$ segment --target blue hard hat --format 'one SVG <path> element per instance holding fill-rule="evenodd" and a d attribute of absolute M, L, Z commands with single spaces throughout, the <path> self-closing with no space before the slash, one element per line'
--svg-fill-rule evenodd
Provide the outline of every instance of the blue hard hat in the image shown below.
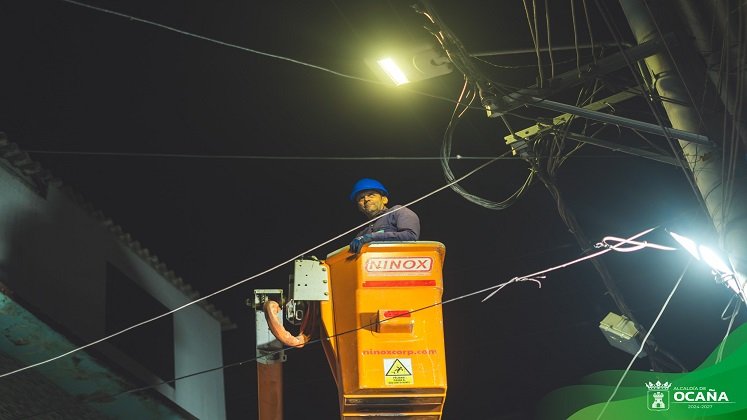
<path fill-rule="evenodd" d="M 355 198 L 357 194 L 363 191 L 370 190 L 374 190 L 380 192 L 384 196 L 388 196 L 389 193 L 382 183 L 374 179 L 366 178 L 362 178 L 355 183 L 349 197 L 351 201 L 355 201 Z"/>

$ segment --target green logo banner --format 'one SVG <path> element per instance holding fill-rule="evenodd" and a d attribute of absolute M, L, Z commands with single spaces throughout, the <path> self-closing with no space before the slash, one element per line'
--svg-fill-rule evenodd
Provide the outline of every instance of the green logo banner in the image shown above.
<path fill-rule="evenodd" d="M 629 371 L 612 401 L 606 404 L 624 371 L 604 371 L 592 374 L 582 379 L 582 384 L 562 388 L 552 392 L 543 399 L 538 408 L 538 418 L 543 419 L 565 419 L 582 420 L 597 419 L 602 412 L 601 420 L 646 418 L 681 419 L 747 419 L 747 323 L 730 333 L 723 350 L 721 359 L 717 364 L 718 346 L 697 369 L 687 373 L 670 373 Z"/>

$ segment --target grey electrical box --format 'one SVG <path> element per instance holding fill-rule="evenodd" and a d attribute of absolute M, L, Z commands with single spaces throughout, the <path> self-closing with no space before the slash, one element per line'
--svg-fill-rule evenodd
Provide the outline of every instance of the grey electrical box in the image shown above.
<path fill-rule="evenodd" d="M 291 278 L 291 298 L 296 301 L 324 301 L 329 299 L 329 274 L 328 267 L 323 263 L 317 260 L 296 260 L 294 263 L 294 273 Z"/>
<path fill-rule="evenodd" d="M 607 340 L 612 346 L 622 350 L 632 355 L 636 354 L 640 348 L 641 343 L 638 337 L 639 333 L 633 322 L 626 317 L 610 312 L 600 323 L 599 327 Z M 637 358 L 641 358 L 647 355 L 644 349 Z"/>

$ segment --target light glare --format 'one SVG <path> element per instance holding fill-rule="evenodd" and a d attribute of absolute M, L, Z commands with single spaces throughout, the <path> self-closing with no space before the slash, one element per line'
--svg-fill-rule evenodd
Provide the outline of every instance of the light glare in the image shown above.
<path fill-rule="evenodd" d="M 711 268 L 720 273 L 730 275 L 734 274 L 732 270 L 729 265 L 724 262 L 714 251 L 707 247 L 700 245 L 698 248 L 703 261 L 707 263 Z"/>
<path fill-rule="evenodd" d="M 386 58 L 377 61 L 378 64 L 397 86 L 410 82 L 407 78 L 404 73 L 391 58 Z"/>
<path fill-rule="evenodd" d="M 690 239 L 680 235 L 673 232 L 669 232 L 672 237 L 686 250 L 694 257 L 698 260 L 702 259 L 701 258 L 698 248 L 695 242 Z"/>

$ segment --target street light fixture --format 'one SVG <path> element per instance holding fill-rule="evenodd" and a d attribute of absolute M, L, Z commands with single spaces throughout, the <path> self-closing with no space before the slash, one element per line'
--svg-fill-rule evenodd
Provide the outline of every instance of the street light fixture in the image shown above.
<path fill-rule="evenodd" d="M 391 57 L 378 60 L 377 59 L 377 63 L 392 81 L 398 86 L 410 82 L 402 70 Z"/>
<path fill-rule="evenodd" d="M 424 44 L 411 48 L 390 52 L 385 55 L 381 55 L 375 59 L 365 59 L 366 63 L 382 81 L 391 82 L 398 86 L 407 83 L 415 82 L 448 74 L 454 71 L 450 61 L 441 50 L 437 50 L 433 45 Z"/>
<path fill-rule="evenodd" d="M 668 233 L 693 256 L 698 260 L 702 261 L 709 265 L 713 270 L 723 275 L 733 275 L 734 273 L 729 264 L 728 264 L 713 250 L 703 245 L 699 245 L 693 240 L 673 232 Z"/>
<path fill-rule="evenodd" d="M 743 291 L 740 288 L 734 271 L 730 264 L 722 258 L 717 252 L 706 246 L 698 244 L 693 240 L 673 232 L 668 233 L 686 250 L 696 259 L 705 263 L 711 268 L 718 277 L 723 282 L 738 295 L 744 299 Z"/>

